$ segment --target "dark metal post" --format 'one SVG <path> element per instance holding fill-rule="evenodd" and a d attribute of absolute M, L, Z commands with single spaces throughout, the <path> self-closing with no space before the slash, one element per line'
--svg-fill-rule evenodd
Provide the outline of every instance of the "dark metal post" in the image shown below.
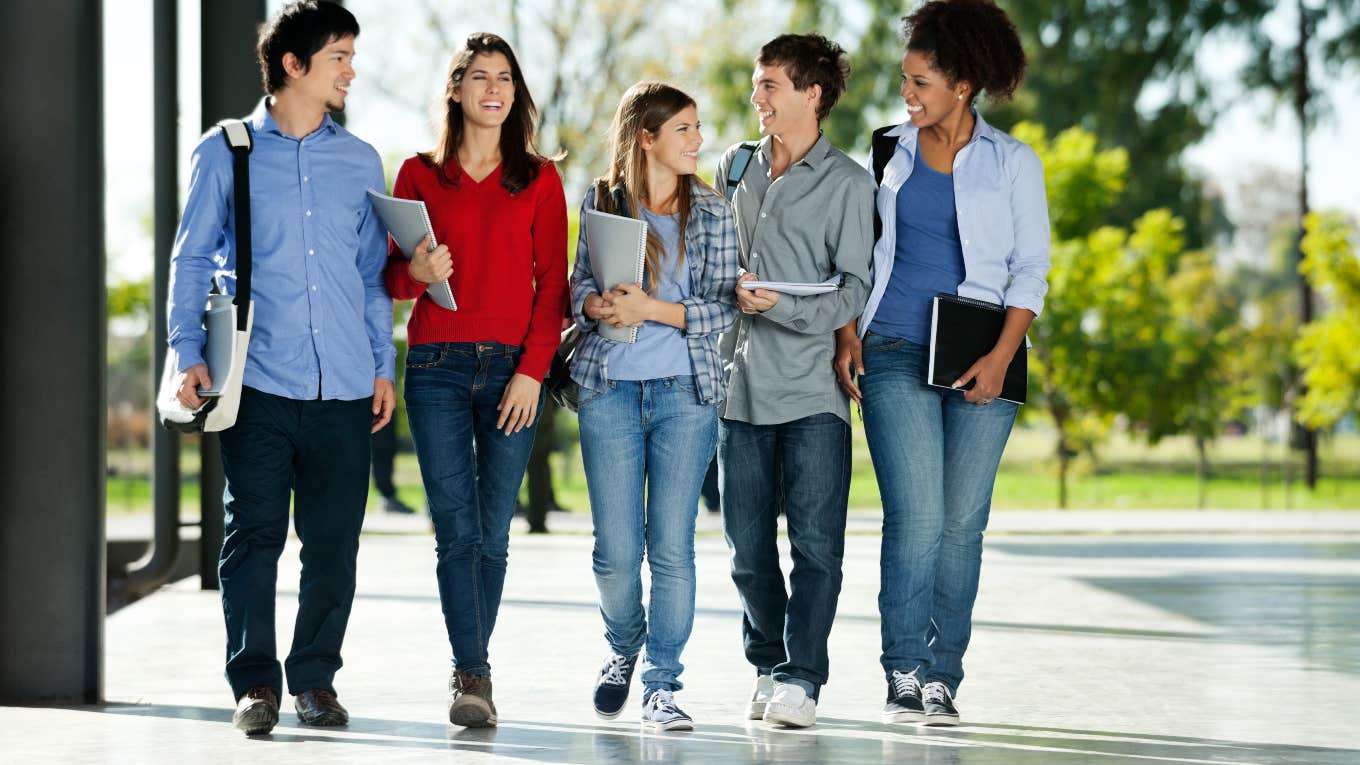
<path fill-rule="evenodd" d="M 100 0 L 46 0 L 40 3 L 0 3 L 0 57 L 9 76 L 0 114 L 6 132 L 0 202 L 5 218 L 0 235 L 7 270 L 0 284 L 0 356 L 7 359 L 0 408 L 4 436 L 0 475 L 0 704 L 40 702 L 95 703 L 101 700 L 105 573 L 104 499 L 106 395 L 106 315 L 103 190 L 102 7 Z"/>
<path fill-rule="evenodd" d="M 167 349 L 167 305 L 170 257 L 176 232 L 179 213 L 178 190 L 178 37 L 177 0 L 155 0 L 153 27 L 154 72 L 153 77 L 154 205 L 153 345 L 154 361 L 151 376 L 154 400 Z M 178 433 L 158 426 L 153 409 L 151 432 L 154 535 L 149 557 L 128 573 L 128 589 L 135 597 L 147 593 L 168 580 L 178 559 L 180 550 L 180 442 Z"/>
<path fill-rule="evenodd" d="M 1302 263 L 1303 255 L 1301 245 L 1304 234 L 1304 221 L 1309 212 L 1308 176 L 1309 162 L 1307 141 L 1311 126 L 1309 107 L 1311 96 L 1308 73 L 1309 63 L 1310 18 L 1308 9 L 1302 0 L 1296 3 L 1298 15 L 1298 42 L 1295 58 L 1295 106 L 1300 132 L 1300 167 L 1298 253 L 1298 262 Z M 1298 448 L 1304 452 L 1305 484 L 1309 490 L 1315 490 L 1318 476 L 1318 442 L 1316 430 L 1296 423 Z M 1300 326 L 1312 322 L 1314 315 L 1314 302 L 1311 288 L 1305 276 L 1299 272 L 1300 298 Z M 1305 395 L 1307 389 L 1300 376 L 1296 401 Z"/>
<path fill-rule="evenodd" d="M 211 0 L 201 0 L 201 70 L 202 116 L 204 130 L 224 118 L 245 116 L 262 96 L 260 72 L 255 53 L 258 27 L 266 18 L 265 0 L 243 0 L 228 3 Z M 223 510 L 222 503 L 224 480 L 221 470 L 220 449 L 217 435 L 204 435 L 200 446 L 201 476 L 200 574 L 203 589 L 218 589 L 217 564 L 223 539 Z"/>

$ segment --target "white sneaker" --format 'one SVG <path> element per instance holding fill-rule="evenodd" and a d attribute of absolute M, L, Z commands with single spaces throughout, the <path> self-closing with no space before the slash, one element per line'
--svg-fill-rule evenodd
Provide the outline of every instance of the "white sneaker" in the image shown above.
<path fill-rule="evenodd" d="M 772 697 L 766 706 L 763 718 L 764 722 L 789 727 L 806 728 L 816 724 L 816 701 L 809 697 L 802 687 L 787 683 L 776 683 Z"/>
<path fill-rule="evenodd" d="M 688 731 L 693 730 L 693 720 L 675 704 L 672 691 L 667 690 L 655 690 L 643 705 L 642 725 L 650 730 L 669 731 Z"/>
<path fill-rule="evenodd" d="M 774 691 L 774 682 L 770 674 L 758 674 L 748 706 L 748 719 L 755 720 L 763 719 L 766 707 Z"/>

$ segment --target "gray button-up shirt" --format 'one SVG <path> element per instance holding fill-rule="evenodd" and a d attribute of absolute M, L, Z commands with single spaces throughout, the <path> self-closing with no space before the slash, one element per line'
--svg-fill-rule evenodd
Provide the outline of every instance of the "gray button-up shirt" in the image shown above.
<path fill-rule="evenodd" d="M 756 315 L 739 314 L 737 324 L 723 337 L 720 354 L 730 389 L 723 417 L 759 425 L 779 424 L 821 413 L 833 413 L 850 422 L 849 401 L 836 384 L 832 364 L 835 351 L 834 331 L 860 314 L 865 304 L 870 276 L 875 185 L 869 173 L 821 136 L 803 159 L 789 167 L 777 180 L 771 180 L 771 138 L 763 139 L 733 197 L 741 266 L 766 281 L 822 282 L 838 273 L 845 275 L 841 290 L 814 296 L 782 295 L 772 309 Z M 722 183 L 737 146 L 732 146 L 719 162 L 716 179 Z"/>

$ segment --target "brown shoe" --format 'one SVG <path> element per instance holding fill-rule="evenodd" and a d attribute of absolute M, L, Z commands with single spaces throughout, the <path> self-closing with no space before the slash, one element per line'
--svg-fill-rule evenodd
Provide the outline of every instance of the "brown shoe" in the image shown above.
<path fill-rule="evenodd" d="M 317 726 L 338 726 L 347 725 L 349 718 L 347 710 L 339 703 L 334 692 L 324 689 L 311 689 L 294 697 L 294 705 L 299 720 L 305 724 Z"/>
<path fill-rule="evenodd" d="M 475 675 L 454 671 L 450 679 L 450 690 L 448 700 L 448 716 L 451 723 L 466 727 L 493 727 L 497 725 L 497 713 L 492 697 L 492 682 L 490 677 L 485 675 Z"/>
<path fill-rule="evenodd" d="M 276 694 L 270 687 L 258 686 L 248 690 L 238 701 L 233 716 L 233 725 L 248 736 L 269 734 L 279 721 L 279 708 Z"/>

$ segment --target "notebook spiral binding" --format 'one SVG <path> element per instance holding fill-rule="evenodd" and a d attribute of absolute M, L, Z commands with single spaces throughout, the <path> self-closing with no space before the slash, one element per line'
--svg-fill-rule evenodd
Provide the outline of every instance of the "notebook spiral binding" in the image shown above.
<path fill-rule="evenodd" d="M 638 260 L 636 273 L 634 283 L 641 285 L 643 281 L 645 269 L 646 249 L 646 244 L 649 231 L 649 226 L 645 220 L 640 220 L 641 224 L 639 246 L 638 250 L 641 255 Z M 636 342 L 639 327 L 631 327 L 629 343 Z"/>

